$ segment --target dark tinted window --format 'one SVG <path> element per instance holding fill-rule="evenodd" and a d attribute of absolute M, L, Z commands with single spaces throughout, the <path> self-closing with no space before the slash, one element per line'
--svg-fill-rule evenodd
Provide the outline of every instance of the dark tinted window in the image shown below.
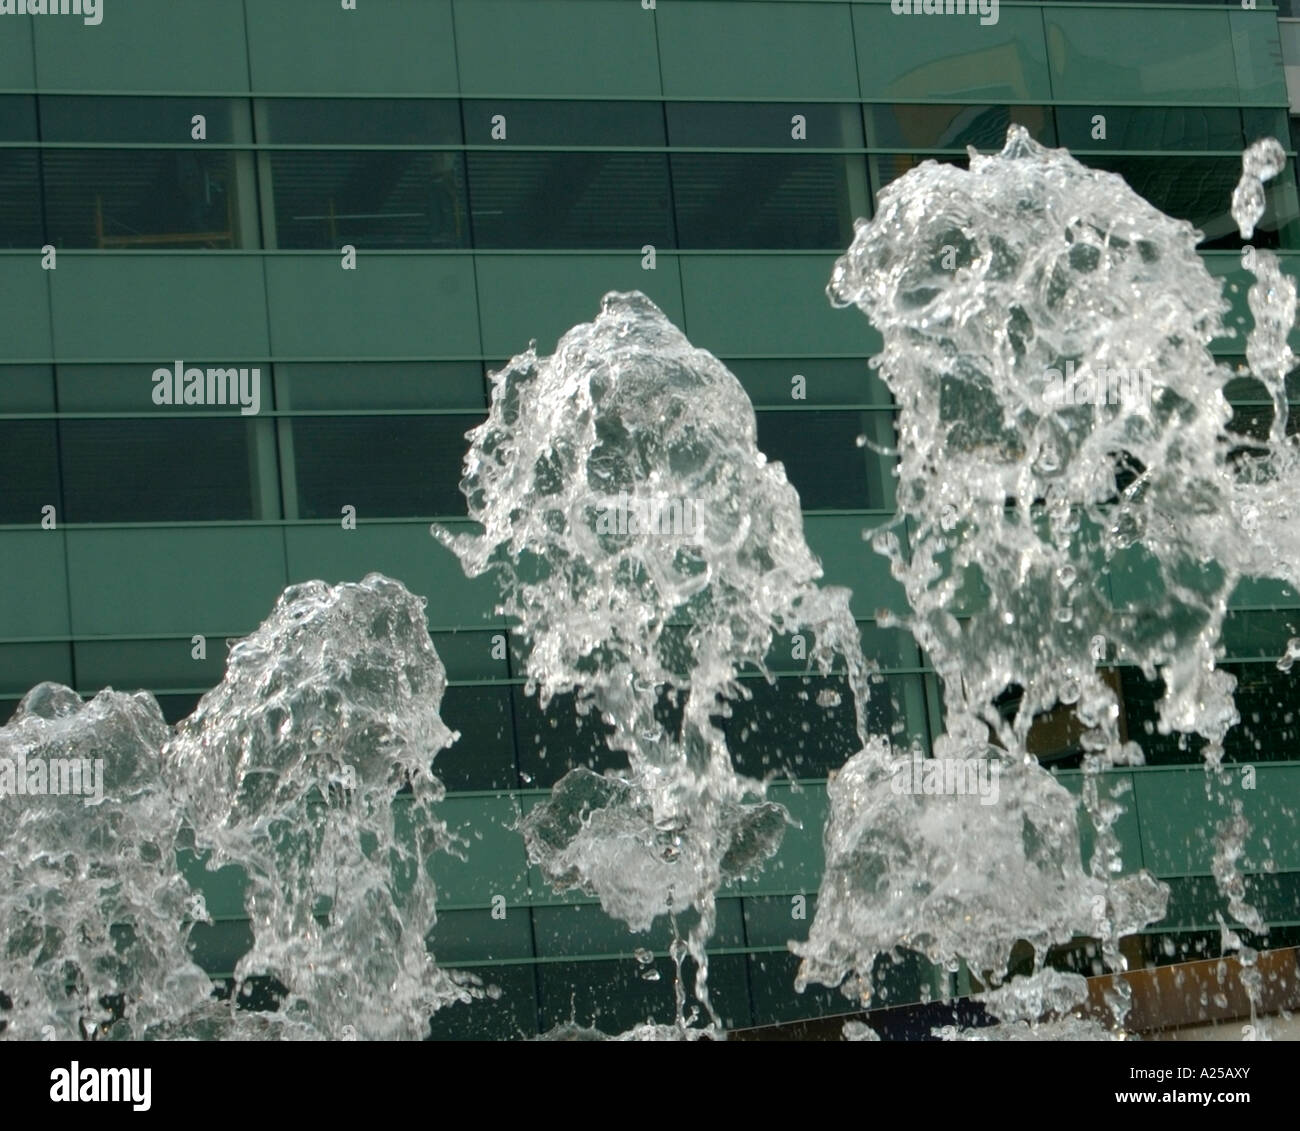
<path fill-rule="evenodd" d="M 764 411 L 757 414 L 759 447 L 769 458 L 784 465 L 787 477 L 798 492 L 803 510 L 879 508 L 884 504 L 877 475 L 868 482 L 868 465 L 878 466 L 878 458 L 866 448 L 857 446 L 856 438 L 864 433 L 867 426 L 860 412 Z"/>
<path fill-rule="evenodd" d="M 872 105 L 865 108 L 869 144 L 874 147 L 897 148 L 965 148 L 968 144 L 980 149 L 1002 149 L 1009 126 L 1013 123 L 1025 126 L 1033 137 L 1044 144 L 1055 145 L 1055 132 L 1051 108 L 1035 106 L 1004 106 L 924 105 L 900 104 L 896 105 Z"/>
<path fill-rule="evenodd" d="M 860 181 L 861 158 L 820 154 L 792 155 L 730 154 L 722 155 L 672 155 L 672 173 L 679 245 L 684 248 L 715 249 L 843 249 L 852 238 L 852 219 L 868 210 L 864 182 L 855 197 L 850 175 L 857 171 Z"/>
<path fill-rule="evenodd" d="M 1201 248 L 1239 248 L 1243 243 L 1229 211 L 1232 194 L 1241 174 L 1241 157 L 1183 157 L 1172 154 L 1159 157 L 1115 157 L 1085 155 L 1088 165 L 1120 174 L 1131 188 L 1165 214 L 1188 221 L 1206 234 Z M 1290 160 L 1286 171 L 1266 185 L 1267 208 L 1250 242 L 1257 247 L 1279 247 L 1282 242 L 1282 229 L 1297 222 L 1297 206 L 1294 173 Z"/>
<path fill-rule="evenodd" d="M 670 144 L 677 146 L 722 147 L 807 147 L 855 148 L 863 145 L 862 120 L 858 105 L 812 104 L 670 103 L 665 106 Z M 804 134 L 802 139 L 795 137 L 796 132 Z"/>
<path fill-rule="evenodd" d="M 1241 111 L 1233 108 L 1176 107 L 1172 108 L 1078 107 L 1057 107 L 1056 116 L 1061 144 L 1071 149 L 1204 150 L 1226 149 L 1240 150 L 1244 145 Z M 1104 139 L 1094 137 L 1104 126 Z M 1095 120 L 1104 117 L 1104 124 Z"/>
<path fill-rule="evenodd" d="M 38 150 L 0 148 L 0 248 L 38 248 L 44 244 L 44 212 L 40 183 L 40 156 Z"/>
<path fill-rule="evenodd" d="M 21 95 L 0 95 L 0 141 L 29 141 L 37 139 L 36 112 L 36 101 L 33 96 Z"/>
<path fill-rule="evenodd" d="M 344 505 L 356 506 L 358 518 L 455 516 L 467 513 L 459 486 L 465 431 L 477 424 L 481 417 L 457 414 L 445 416 L 400 417 L 390 416 L 304 418 L 293 421 L 294 452 L 300 517 L 337 519 Z"/>
<path fill-rule="evenodd" d="M 29 524 L 36 528 L 42 520 L 42 508 L 48 505 L 55 507 L 59 519 L 65 517 L 60 501 L 55 424 L 51 421 L 22 421 L 0 420 L 0 482 L 4 487 L 0 494 L 0 523 Z"/>
<path fill-rule="evenodd" d="M 646 244 L 673 246 L 667 159 L 662 153 L 473 153 L 467 154 L 475 247 L 485 248 L 562 248 L 566 249 L 639 248 Z"/>
<path fill-rule="evenodd" d="M 291 151 L 272 153 L 269 158 L 275 205 L 276 245 L 281 248 L 335 248 L 346 243 L 373 248 L 435 248 L 468 246 L 469 222 L 461 155 L 455 153 L 407 151 Z"/>
<path fill-rule="evenodd" d="M 187 143 L 199 141 L 192 136 L 194 115 L 202 115 L 205 119 L 207 143 L 228 143 L 236 140 L 235 119 L 240 116 L 247 120 L 247 101 L 241 100 L 205 98 L 69 96 L 41 95 L 39 102 L 41 136 L 44 141 L 67 142 L 126 142 Z"/>
<path fill-rule="evenodd" d="M 239 247 L 232 152 L 188 150 L 46 150 L 42 153 L 48 242 L 61 247 L 96 248 Z"/>
<path fill-rule="evenodd" d="M 497 100 L 466 100 L 463 104 L 465 142 L 472 144 L 589 146 L 661 146 L 665 144 L 663 108 L 656 102 L 573 102 L 501 99 Z M 501 123 L 493 121 L 504 117 L 505 138 L 493 137 L 494 128 L 499 133 Z"/>
<path fill-rule="evenodd" d="M 76 420 L 59 422 L 67 521 L 81 523 L 253 519 L 255 487 L 250 457 L 252 422 L 242 420 L 157 418 L 137 420 Z"/>
<path fill-rule="evenodd" d="M 457 100 L 416 99 L 267 99 L 260 104 L 259 140 L 277 143 L 326 144 L 458 144 L 462 141 L 460 108 Z"/>

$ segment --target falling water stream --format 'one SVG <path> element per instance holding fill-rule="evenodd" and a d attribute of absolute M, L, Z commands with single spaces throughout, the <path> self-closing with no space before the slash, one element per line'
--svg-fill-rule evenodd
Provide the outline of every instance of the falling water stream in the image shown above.
<path fill-rule="evenodd" d="M 838 985 L 858 1006 L 871 1002 L 875 960 L 904 950 L 978 978 L 994 1029 L 940 1031 L 948 1039 L 1108 1039 L 1123 1033 L 1124 989 L 1114 991 L 1112 1026 L 1080 1018 L 1086 980 L 1047 966 L 1048 949 L 1081 938 L 1099 939 L 1106 968 L 1124 970 L 1119 939 L 1165 917 L 1169 890 L 1147 872 L 1123 873 L 1116 823 L 1128 806 L 1112 768 L 1143 764 L 1142 742 L 1123 735 L 1113 666 L 1126 663 L 1162 685 L 1158 730 L 1203 738 L 1209 795 L 1223 810 L 1212 867 L 1229 916 L 1257 935 L 1266 929 L 1242 874 L 1249 827 L 1222 743 L 1239 719 L 1221 637 L 1230 597 L 1241 580 L 1275 578 L 1300 587 L 1300 454 L 1285 428 L 1296 288 L 1267 251 L 1244 251 L 1253 324 L 1244 353 L 1276 407 L 1269 438 L 1243 456 L 1228 433 L 1227 368 L 1210 353 L 1229 305 L 1195 249 L 1201 234 L 1154 209 L 1112 174 L 1091 170 L 1012 127 L 1001 154 L 971 157 L 969 170 L 927 161 L 887 187 L 833 272 L 831 300 L 861 309 L 884 338 L 875 366 L 898 406 L 897 516 L 871 538 L 905 591 L 911 611 L 877 620 L 907 628 L 928 655 L 943 689 L 943 727 L 930 753 L 867 732 L 868 662 L 844 589 L 825 587 L 785 470 L 758 450 L 754 409 L 738 380 L 640 293 L 608 294 L 594 320 L 569 330 L 548 358 L 529 348 L 493 377 L 489 417 L 470 434 L 463 486 L 474 531 L 432 529 L 472 576 L 492 574 L 521 646 L 527 687 L 545 710 L 563 696 L 601 723 L 616 769 L 573 768 L 518 823 L 530 860 L 553 887 L 588 894 L 633 933 L 671 923 L 676 1023 L 638 1026 L 625 1039 L 721 1037 L 708 989 L 708 948 L 722 886 L 757 873 L 777 851 L 791 817 L 736 767 L 726 724 L 754 672 L 770 679 L 784 639 L 810 638 L 808 673 L 841 675 L 856 708 L 857 742 L 828 784 L 825 872 L 795 986 Z M 477 980 L 443 969 L 428 951 L 439 859 L 471 851 L 439 819 L 434 757 L 456 739 L 438 714 L 447 678 L 427 632 L 423 600 L 375 573 L 358 584 L 291 586 L 259 629 L 231 649 L 224 680 L 174 729 L 148 694 L 104 691 L 89 701 L 53 683 L 33 688 L 0 734 L 0 1019 L 5 1037 L 320 1039 L 421 1037 L 434 1010 L 484 996 Z M 252 937 L 223 1000 L 190 955 L 195 933 L 217 925 L 181 861 L 234 872 Z M 1033 755 L 1035 720 L 1068 711 L 1084 748 L 1081 798 L 1068 791 Z M 1249 148 L 1231 208 L 1244 238 L 1250 238 L 1284 154 L 1271 139 Z M 27 775 L 73 762 L 100 785 L 93 795 L 53 794 Z M 1224 948 L 1239 951 L 1253 1007 L 1260 997 L 1254 953 L 1221 915 Z M 1031 944 L 1033 973 L 1003 981 L 1015 944 Z M 272 987 L 275 1010 L 248 1008 L 256 987 Z M 982 787 L 899 789 L 923 778 Z M 1080 801 L 1091 827 L 1091 854 L 1082 851 Z M 555 1038 L 595 1037 L 574 1019 Z M 1277 666 L 1289 671 L 1300 647 L 1294 639 Z"/>

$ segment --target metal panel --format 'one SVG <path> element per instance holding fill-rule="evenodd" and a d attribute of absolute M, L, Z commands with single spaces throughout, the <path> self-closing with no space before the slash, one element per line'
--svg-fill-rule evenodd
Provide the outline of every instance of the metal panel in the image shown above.
<path fill-rule="evenodd" d="M 533 0 L 455 0 L 454 11 L 461 89 L 465 95 L 596 96 L 611 98 L 660 94 L 653 13 L 634 3 L 610 3 L 599 0 L 550 0 L 542 5 Z"/>

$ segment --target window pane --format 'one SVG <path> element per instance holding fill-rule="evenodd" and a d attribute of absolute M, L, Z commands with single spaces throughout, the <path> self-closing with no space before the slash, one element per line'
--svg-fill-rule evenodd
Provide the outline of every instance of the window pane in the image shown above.
<path fill-rule="evenodd" d="M 472 144 L 597 146 L 661 146 L 665 144 L 662 106 L 655 102 L 585 102 L 502 100 L 465 100 L 464 105 L 465 142 Z M 501 125 L 493 120 L 504 116 L 505 138 L 493 137 L 493 131 Z"/>
<path fill-rule="evenodd" d="M 598 772 L 626 767 L 628 758 L 624 752 L 611 750 L 605 739 L 611 730 L 594 711 L 584 716 L 578 714 L 571 694 L 555 695 L 544 713 L 540 708 L 537 696 L 526 694 L 523 687 L 514 684 L 511 689 L 514 710 L 515 742 L 522 783 L 525 788 L 551 788 L 566 773 L 579 766 L 586 766 Z"/>
<path fill-rule="evenodd" d="M 740 147 L 861 147 L 863 143 L 861 114 L 857 105 L 809 104 L 669 103 L 666 107 L 670 144 L 677 146 Z M 796 114 L 804 118 L 805 140 L 794 138 Z"/>
<path fill-rule="evenodd" d="M 259 140 L 277 143 L 328 144 L 461 144 L 461 108 L 456 100 L 414 99 L 266 99 L 260 103 Z"/>
<path fill-rule="evenodd" d="M 725 364 L 739 379 L 746 392 L 756 406 L 788 407 L 793 403 L 794 377 L 802 377 L 801 390 L 807 404 L 891 404 L 891 396 L 887 387 L 865 359 L 792 359 L 724 359 Z"/>
<path fill-rule="evenodd" d="M 1264 137 L 1272 136 L 1285 143 L 1288 132 L 1288 119 L 1287 112 L 1280 108 L 1245 107 L 1241 109 L 1245 142 L 1249 144 Z"/>
<path fill-rule="evenodd" d="M 486 408 L 485 380 L 480 363 L 356 363 L 277 364 L 277 403 L 280 407 L 306 410 L 407 408 L 414 409 L 447 408 Z"/>
<path fill-rule="evenodd" d="M 38 683 L 47 681 L 71 684 L 71 651 L 67 643 L 39 643 L 35 644 L 11 644 L 0 646 L 0 726 L 4 723 L 25 694 Z"/>
<path fill-rule="evenodd" d="M 952 165 L 965 169 L 969 167 L 969 158 L 965 155 L 945 155 L 941 156 L 906 154 L 878 154 L 869 156 L 872 190 L 877 194 L 887 184 L 925 161 L 930 160 Z"/>
<path fill-rule="evenodd" d="M 1253 376 L 1244 358 L 1221 358 L 1222 363 L 1228 366 L 1233 374 L 1224 391 L 1224 395 L 1230 402 L 1256 400 L 1271 403 L 1271 398 L 1265 385 Z M 1286 378 L 1287 398 L 1293 402 L 1300 401 L 1300 368 L 1290 370 Z"/>
<path fill-rule="evenodd" d="M 514 753 L 510 687 L 506 686 L 448 686 L 440 714 L 450 728 L 460 733 L 460 738 L 449 748 L 439 753 L 433 765 L 434 772 L 449 790 L 518 789 L 519 783 Z"/>
<path fill-rule="evenodd" d="M 1239 156 L 1218 158 L 1166 156 L 1160 157 L 1111 157 L 1087 155 L 1086 162 L 1092 167 L 1119 173 L 1133 189 L 1161 211 L 1176 218 L 1185 219 L 1206 234 L 1201 248 L 1240 248 L 1243 244 L 1230 213 L 1231 196 L 1242 172 Z M 1282 246 L 1282 229 L 1297 222 L 1296 182 L 1292 161 L 1285 172 L 1265 186 L 1267 207 L 1250 243 L 1258 247 L 1268 248 Z"/>
<path fill-rule="evenodd" d="M 0 95 L 0 141 L 33 141 L 38 139 L 36 124 L 36 101 L 33 96 L 21 95 Z"/>
<path fill-rule="evenodd" d="M 5 487 L 0 493 L 0 524 L 26 524 L 36 527 L 42 519 L 42 506 L 53 505 L 61 519 L 66 517 L 60 504 L 55 426 L 53 421 L 0 421 L 0 481 Z"/>
<path fill-rule="evenodd" d="M 1024 125 L 1036 140 L 1048 145 L 1056 144 L 1051 108 L 1036 106 L 1010 106 L 922 105 L 897 104 L 866 106 L 868 144 L 874 147 L 899 148 L 963 148 L 970 144 L 979 149 L 1000 150 L 1004 144 L 1007 130 L 1012 123 Z"/>
<path fill-rule="evenodd" d="M 1205 108 L 1186 106 L 1170 108 L 1139 108 L 1107 107 L 1099 109 L 1083 107 L 1057 107 L 1056 114 L 1061 144 L 1071 149 L 1202 150 L 1227 149 L 1237 151 L 1244 147 L 1241 112 L 1234 108 Z M 1105 138 L 1096 140 L 1094 118 L 1100 114 L 1105 120 Z"/>
<path fill-rule="evenodd" d="M 0 367 L 0 413 L 33 413 L 54 411 L 53 370 L 51 366 L 33 365 L 9 365 Z"/>
<path fill-rule="evenodd" d="M 174 98 L 140 97 L 67 96 L 41 95 L 39 109 L 42 140 L 58 142 L 133 142 L 188 143 L 196 140 L 192 135 L 194 115 L 203 115 L 206 120 L 206 141 L 218 143 L 229 143 L 235 140 L 234 120 L 236 113 L 247 114 L 246 100 L 199 97 Z"/>
<path fill-rule="evenodd" d="M 346 242 L 372 248 L 432 248 L 468 246 L 469 227 L 461 156 L 455 153 L 398 151 L 330 152 L 275 152 L 270 157 L 278 246 L 282 248 L 335 248 Z"/>
<path fill-rule="evenodd" d="M 325 417 L 294 420 L 292 428 L 300 517 L 337 519 L 344 505 L 356 506 L 358 518 L 461 516 L 467 514 L 464 498 L 459 489 L 465 432 L 480 423 L 481 415 L 460 414 L 445 416 L 397 417 Z"/>
<path fill-rule="evenodd" d="M 803 778 L 820 778 L 839 768 L 859 748 L 854 701 L 844 678 L 836 676 L 780 677 L 773 685 L 764 680 L 745 680 L 744 685 L 753 697 L 732 702 L 732 716 L 723 722 L 729 748 L 738 772 L 761 780 L 774 773 Z M 886 733 L 892 720 L 885 697 L 873 694 L 867 706 L 872 722 L 885 726 L 873 733 Z M 820 706 L 818 699 L 828 692 L 830 697 L 821 701 L 838 703 L 832 707 Z"/>
<path fill-rule="evenodd" d="M 868 449 L 857 445 L 856 438 L 865 433 L 868 426 L 861 412 L 779 411 L 758 412 L 758 445 L 768 458 L 783 463 L 788 478 L 798 491 L 803 510 L 881 508 L 884 504 L 878 473 L 868 478 L 868 464 L 878 466 L 878 457 Z"/>
<path fill-rule="evenodd" d="M 44 243 L 43 204 L 40 191 L 39 154 L 38 150 L 0 149 L 0 248 L 40 248 Z"/>
<path fill-rule="evenodd" d="M 542 249 L 639 248 L 645 244 L 672 247 L 668 170 L 665 154 L 605 153 L 474 153 L 467 154 L 475 247 L 483 248 Z"/>
<path fill-rule="evenodd" d="M 250 456 L 252 423 L 245 420 L 177 419 L 62 421 L 59 425 L 67 521 L 81 523 L 250 519 L 254 517 L 252 464 Z"/>
<path fill-rule="evenodd" d="M 237 400 L 241 390 L 237 390 L 228 405 L 212 404 L 207 408 L 155 404 L 153 397 L 156 386 L 152 376 L 158 368 L 173 371 L 174 359 L 166 358 L 152 363 L 60 365 L 57 370 L 58 407 L 61 412 L 125 412 L 141 415 L 160 415 L 174 420 L 190 412 L 217 412 L 236 417 L 241 415 Z M 245 365 L 250 378 L 256 373 L 259 412 L 273 407 L 270 382 L 266 378 L 267 365 L 263 364 Z M 187 358 L 184 367 L 207 370 L 213 367 L 227 368 L 221 359 Z"/>
<path fill-rule="evenodd" d="M 151 150 L 110 151 L 46 150 L 42 155 L 45 183 L 47 238 L 57 246 L 85 248 L 154 247 L 202 247 L 231 248 L 240 246 L 231 151 Z"/>
<path fill-rule="evenodd" d="M 853 211 L 849 188 L 850 162 L 860 169 L 862 158 L 817 154 L 795 156 L 750 154 L 716 155 L 672 155 L 672 169 L 679 247 L 697 249 L 844 249 L 852 238 Z"/>
<path fill-rule="evenodd" d="M 146 640 L 78 641 L 72 646 L 79 687 L 87 688 L 103 687 L 165 689 L 173 690 L 215 686 L 222 681 L 226 666 L 227 644 L 220 638 L 208 638 L 205 659 L 195 659 L 192 654 L 192 643 L 188 635 L 177 639 Z M 209 630 L 223 626 L 204 626 Z"/>

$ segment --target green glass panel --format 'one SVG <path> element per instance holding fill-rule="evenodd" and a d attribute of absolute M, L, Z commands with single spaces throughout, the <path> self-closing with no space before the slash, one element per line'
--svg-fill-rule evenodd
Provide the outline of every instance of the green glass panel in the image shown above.
<path fill-rule="evenodd" d="M 277 527 L 228 527 L 206 528 L 98 530 L 68 531 L 68 579 L 74 630 L 78 636 L 125 634 L 204 634 L 252 631 L 270 612 L 286 583 L 281 532 Z"/>
<path fill-rule="evenodd" d="M 465 837 L 465 861 L 440 853 L 428 862 L 437 885 L 439 905 L 445 909 L 479 907 L 486 925 L 491 923 L 494 898 L 505 896 L 507 923 L 511 915 L 526 918 L 527 910 L 516 905 L 528 899 L 527 866 L 523 840 L 514 829 L 517 817 L 514 798 L 504 795 L 494 798 L 457 796 L 452 794 L 437 805 L 437 813 L 451 831 Z"/>
<path fill-rule="evenodd" d="M 473 267 L 468 258 L 370 255 L 359 248 L 356 270 L 341 270 L 341 260 L 331 256 L 276 256 L 265 261 L 272 341 L 277 354 L 293 357 L 471 356 L 480 353 Z"/>
<path fill-rule="evenodd" d="M 64 540 L 67 536 L 64 531 L 37 529 L 38 518 L 32 524 L 33 530 L 0 530 L 0 577 L 9 578 L 10 598 L 0 604 L 0 638 L 63 636 L 69 634 L 67 571 Z"/>
<path fill-rule="evenodd" d="M 193 364 L 229 365 L 236 360 L 265 357 L 269 348 L 262 264 L 257 258 L 213 256 L 196 253 L 158 257 L 60 256 L 59 270 L 48 272 L 58 355 L 68 360 L 103 358 L 140 358 L 142 375 L 180 360 Z M 28 266 L 38 270 L 38 260 Z"/>
<path fill-rule="evenodd" d="M 1042 12 L 1052 70 L 1052 89 L 1056 99 L 1116 102 L 1129 98 L 1146 101 L 1199 102 L 1233 102 L 1258 99 L 1238 78 L 1229 14 L 1223 10 L 1186 11 L 1164 18 L 1139 9 L 1107 8 L 1103 17 L 1085 7 L 1043 7 Z"/>
<path fill-rule="evenodd" d="M 52 340 L 48 276 L 55 273 L 41 271 L 39 255 L 23 256 L 0 256 L 0 308 L 9 311 L 23 310 L 23 317 L 7 317 L 0 319 L 0 356 L 6 363 L 50 357 Z"/>
<path fill-rule="evenodd" d="M 359 10 L 343 10 L 340 4 L 322 4 L 312 0 L 278 0 L 247 5 L 248 53 L 254 90 L 266 92 L 379 93 L 451 93 L 457 88 L 450 0 L 422 0 L 418 3 L 363 3 Z M 245 58 L 241 44 L 239 59 Z"/>
<path fill-rule="evenodd" d="M 536 339 L 539 354 L 550 354 L 558 337 L 577 323 L 590 321 L 599 313 L 601 300 L 606 292 L 641 290 L 662 308 L 669 319 L 680 327 L 683 321 L 679 266 L 675 257 L 658 256 L 655 270 L 643 270 L 640 245 L 619 256 L 521 256 L 498 255 L 478 257 L 476 266 L 485 353 L 506 358 L 526 350 L 531 339 Z"/>
<path fill-rule="evenodd" d="M 491 578 L 466 579 L 457 558 L 433 539 L 425 523 L 382 524 L 365 522 L 366 515 L 360 514 L 356 530 L 344 530 L 339 523 L 285 528 L 284 535 L 290 579 L 296 582 L 320 578 L 334 584 L 344 581 L 357 581 L 374 570 L 402 582 L 410 590 L 429 599 L 426 614 L 431 631 L 461 626 L 478 629 L 501 622 L 491 612 L 497 601 L 497 583 Z"/>
<path fill-rule="evenodd" d="M 101 0 L 98 25 L 89 26 L 74 16 L 32 19 L 35 41 L 35 60 L 42 87 L 54 90 L 87 90 L 235 92 L 249 89 L 243 5 L 230 3 L 214 4 L 207 0 L 131 0 L 130 4 Z M 288 56 L 309 55 L 300 42 Z M 9 19 L 6 24 L 22 26 L 23 19 Z M 253 7 L 288 7 L 280 3 Z"/>
<path fill-rule="evenodd" d="M 687 324 L 692 343 L 717 355 L 775 356 L 808 352 L 810 346 L 821 352 L 869 356 L 880 350 L 880 338 L 859 311 L 833 309 L 824 293 L 837 255 L 829 252 L 823 254 L 722 256 L 706 255 L 682 257 L 681 267 Z"/>
<path fill-rule="evenodd" d="M 455 30 L 461 90 L 468 95 L 596 96 L 617 97 L 660 94 L 659 72 L 655 41 L 655 14 L 634 3 L 591 3 L 587 0 L 551 0 L 543 5 L 531 0 L 455 0 Z"/>
<path fill-rule="evenodd" d="M 888 4 L 853 4 L 852 9 L 862 97 L 883 97 L 997 101 L 1006 99 L 1047 101 L 1060 96 L 1049 80 L 1040 8 L 1001 6 L 996 24 L 983 24 L 978 14 L 952 15 L 894 14 Z M 1094 13 L 1082 12 L 1087 19 L 1096 20 Z"/>
<path fill-rule="evenodd" d="M 656 14 L 665 94 L 673 97 L 857 98 L 858 90 L 848 5 L 836 4 L 778 3 L 748 4 L 695 0 L 688 4 L 668 3 L 660 5 Z"/>
<path fill-rule="evenodd" d="M 301 151 L 273 152 L 268 158 L 274 198 L 276 243 L 281 249 L 336 249 L 348 243 L 360 249 L 407 248 L 447 249 L 469 246 L 470 228 L 463 157 L 455 152 L 377 151 Z"/>

